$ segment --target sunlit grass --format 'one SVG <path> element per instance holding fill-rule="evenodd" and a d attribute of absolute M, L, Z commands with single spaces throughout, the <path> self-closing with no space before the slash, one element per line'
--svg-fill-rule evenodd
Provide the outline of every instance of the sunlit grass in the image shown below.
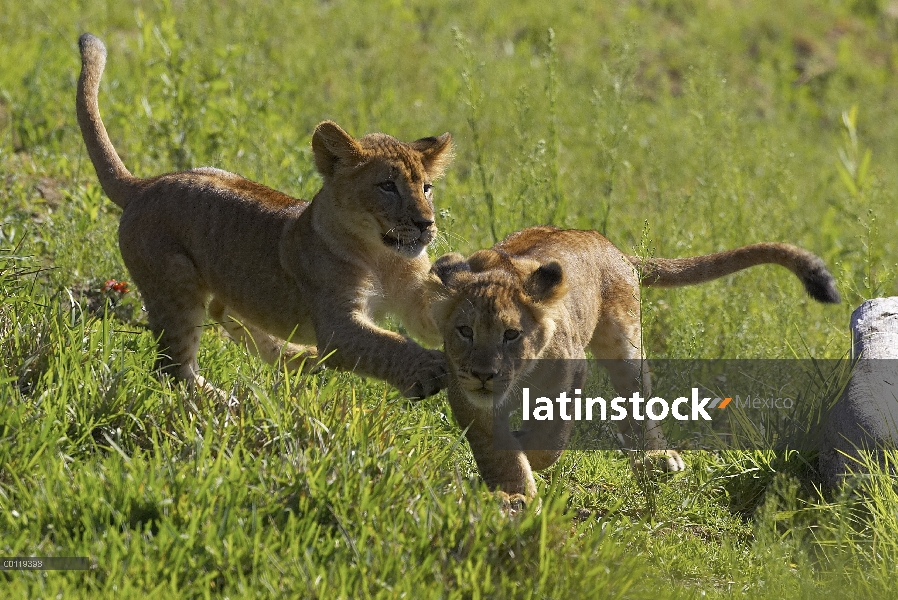
<path fill-rule="evenodd" d="M 309 199 L 321 184 L 310 157 L 309 137 L 317 121 L 333 119 L 355 135 L 378 130 L 409 139 L 452 131 L 457 158 L 436 191 L 441 237 L 433 250 L 470 252 L 527 225 L 544 223 L 600 229 L 626 252 L 682 257 L 767 239 L 798 243 L 821 255 L 832 268 L 845 301 L 840 307 L 815 305 L 789 273 L 764 267 L 701 287 L 644 291 L 645 345 L 652 357 L 839 358 L 848 349 L 847 316 L 863 298 L 896 293 L 895 144 L 894 18 L 878 4 L 650 2 L 525 4 L 500 12 L 490 3 L 374 2 L 176 3 L 53 3 L 41 0 L 0 6 L 0 365 L 0 555 L 90 556 L 90 572 L 1 573 L 5 597 L 236 597 L 635 598 L 748 597 L 753 598 L 886 597 L 893 588 L 898 532 L 896 478 L 875 464 L 842 493 L 820 492 L 813 452 L 687 452 L 688 472 L 660 482 L 637 482 L 618 453 L 571 452 L 539 479 L 542 507 L 510 519 L 482 483 L 443 395 L 411 406 L 383 383 L 332 371 L 305 377 L 279 373 L 209 329 L 199 357 L 205 375 L 242 401 L 236 415 L 152 375 L 154 349 L 138 295 L 100 291 L 105 279 L 129 280 L 116 243 L 118 210 L 100 191 L 73 118 L 78 34 L 88 30 L 106 40 L 110 54 L 99 103 L 112 139 L 131 171 L 143 177 L 178 168 L 213 164 Z"/>

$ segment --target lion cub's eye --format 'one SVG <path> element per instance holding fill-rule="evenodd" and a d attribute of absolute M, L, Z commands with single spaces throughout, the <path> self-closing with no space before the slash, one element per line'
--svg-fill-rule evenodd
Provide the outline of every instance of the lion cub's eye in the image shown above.
<path fill-rule="evenodd" d="M 504 337 L 503 335 L 505 341 L 513 341 L 519 338 L 521 331 L 513 329 L 509 329 L 504 332 Z"/>
<path fill-rule="evenodd" d="M 433 189 L 433 185 L 429 183 L 425 183 L 423 186 L 423 191 L 426 197 L 432 194 Z"/>
<path fill-rule="evenodd" d="M 376 184 L 380 189 L 385 192 L 398 195 L 399 191 L 397 186 L 394 181 L 389 180 Z"/>
<path fill-rule="evenodd" d="M 457 328 L 458 333 L 464 338 L 468 339 L 472 339 L 474 333 L 471 327 L 464 325 Z"/>

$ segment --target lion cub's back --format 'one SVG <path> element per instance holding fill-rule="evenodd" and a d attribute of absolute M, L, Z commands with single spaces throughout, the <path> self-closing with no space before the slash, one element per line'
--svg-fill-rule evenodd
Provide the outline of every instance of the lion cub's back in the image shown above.
<path fill-rule="evenodd" d="M 561 263 L 567 277 L 576 279 L 582 276 L 593 280 L 597 273 L 608 270 L 615 271 L 624 267 L 630 267 L 623 254 L 605 237 L 597 231 L 587 230 L 561 229 L 553 226 L 539 226 L 525 229 L 510 235 L 495 247 L 512 256 L 530 257 L 543 262 L 555 260 Z"/>
<path fill-rule="evenodd" d="M 212 167 L 200 167 L 182 174 L 186 176 L 190 174 L 208 177 L 214 185 L 220 185 L 231 190 L 237 195 L 244 199 L 253 201 L 268 209 L 279 210 L 291 207 L 304 208 L 308 203 L 290 196 L 281 192 L 233 173 Z"/>
<path fill-rule="evenodd" d="M 294 297 L 298 292 L 284 270 L 280 260 L 281 240 L 286 226 L 301 216 L 308 204 L 232 173 L 211 168 L 162 175 L 145 181 L 143 187 L 123 211 L 119 231 L 120 248 L 126 264 L 137 282 L 166 277 L 164 257 L 175 254 L 188 258 L 194 266 L 202 286 L 220 296 L 228 305 L 247 312 L 250 307 L 262 307 L 266 313 L 285 314 L 303 302 Z"/>

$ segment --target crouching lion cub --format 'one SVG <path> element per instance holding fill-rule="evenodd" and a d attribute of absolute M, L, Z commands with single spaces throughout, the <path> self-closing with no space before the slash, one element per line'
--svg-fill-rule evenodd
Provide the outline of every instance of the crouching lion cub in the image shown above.
<path fill-rule="evenodd" d="M 283 360 L 291 367 L 316 356 L 316 349 L 298 345 L 316 343 L 322 356 L 334 351 L 327 364 L 385 380 L 409 397 L 427 397 L 445 387 L 446 367 L 442 352 L 422 348 L 410 339 L 376 326 L 373 320 L 387 311 L 395 314 L 411 333 L 438 344 L 439 338 L 422 291 L 431 265 L 424 250 L 436 233 L 431 183 L 442 174 L 452 155 L 450 134 L 405 143 L 378 132 L 356 140 L 331 121 L 319 124 L 311 140 L 315 163 L 324 185 L 309 204 L 231 173 L 209 167 L 143 179 L 132 176 L 112 145 L 100 117 L 97 96 L 107 50 L 98 38 L 85 33 L 79 40 L 82 63 L 77 95 L 77 113 L 82 135 L 103 190 L 122 210 L 118 238 L 124 261 L 143 296 L 151 328 L 159 340 L 158 368 L 182 380 L 213 390 L 200 375 L 196 359 L 206 306 L 228 331 L 270 361 Z"/>
<path fill-rule="evenodd" d="M 535 383 L 574 396 L 573 389 L 584 387 L 583 361 L 531 361 L 527 359 L 584 359 L 586 347 L 607 368 L 617 395 L 628 397 L 637 391 L 650 398 L 641 347 L 639 286 L 684 286 L 708 281 L 758 264 L 771 263 L 782 265 L 799 277 L 809 294 L 819 302 L 839 303 L 833 279 L 820 258 L 798 247 L 779 243 L 762 243 L 700 257 L 673 259 L 627 257 L 598 232 L 536 227 L 516 232 L 492 248 L 475 252 L 466 261 L 459 253 L 442 256 L 432 267 L 431 287 L 441 299 L 434 301 L 434 315 L 442 333 L 450 373 L 448 396 L 455 417 L 463 428 L 484 482 L 508 495 L 513 502 L 521 503 L 537 494 L 532 471 L 552 466 L 567 446 L 572 421 L 529 421 L 527 430 L 511 431 L 508 422 L 510 392 Z M 621 421 L 620 431 L 627 448 L 645 451 L 648 461 L 669 472 L 686 468 L 678 453 L 668 448 L 660 428 L 654 422 L 643 429 L 636 421 Z M 642 465 L 641 452 L 631 453 L 634 466 Z"/>

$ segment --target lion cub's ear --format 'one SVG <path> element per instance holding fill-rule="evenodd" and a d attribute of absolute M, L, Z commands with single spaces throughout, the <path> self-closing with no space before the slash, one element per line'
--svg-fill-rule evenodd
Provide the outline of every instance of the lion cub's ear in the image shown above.
<path fill-rule="evenodd" d="M 432 266 L 426 284 L 432 299 L 430 308 L 431 314 L 439 330 L 443 330 L 450 318 L 459 299 L 457 286 L 461 285 L 463 280 L 470 277 L 470 267 L 461 254 L 457 253 L 449 253 L 436 260 Z"/>
<path fill-rule="evenodd" d="M 329 121 L 324 121 L 317 126 L 312 136 L 312 147 L 316 168 L 323 177 L 328 178 L 333 175 L 337 164 L 340 160 L 357 162 L 362 156 L 363 152 L 361 147 L 356 140 L 342 129 L 336 123 Z"/>
<path fill-rule="evenodd" d="M 540 266 L 529 275 L 524 283 L 524 291 L 539 304 L 550 305 L 555 303 L 565 296 L 568 291 L 562 267 L 558 262 L 552 261 Z"/>
<path fill-rule="evenodd" d="M 494 269 L 504 268 L 513 270 L 513 266 L 506 255 L 500 253 L 493 249 L 483 249 L 475 252 L 468 257 L 468 263 L 473 272 L 478 273 Z"/>
<path fill-rule="evenodd" d="M 435 261 L 431 268 L 430 272 L 438 278 L 444 287 L 451 289 L 458 273 L 465 272 L 470 272 L 470 266 L 462 255 L 458 253 L 448 253 Z"/>
<path fill-rule="evenodd" d="M 419 152 L 422 156 L 422 162 L 425 170 L 429 177 L 433 180 L 437 179 L 443 175 L 453 157 L 452 151 L 453 147 L 451 135 L 447 132 L 437 137 L 428 137 L 417 140 L 409 144 L 413 149 Z"/>

